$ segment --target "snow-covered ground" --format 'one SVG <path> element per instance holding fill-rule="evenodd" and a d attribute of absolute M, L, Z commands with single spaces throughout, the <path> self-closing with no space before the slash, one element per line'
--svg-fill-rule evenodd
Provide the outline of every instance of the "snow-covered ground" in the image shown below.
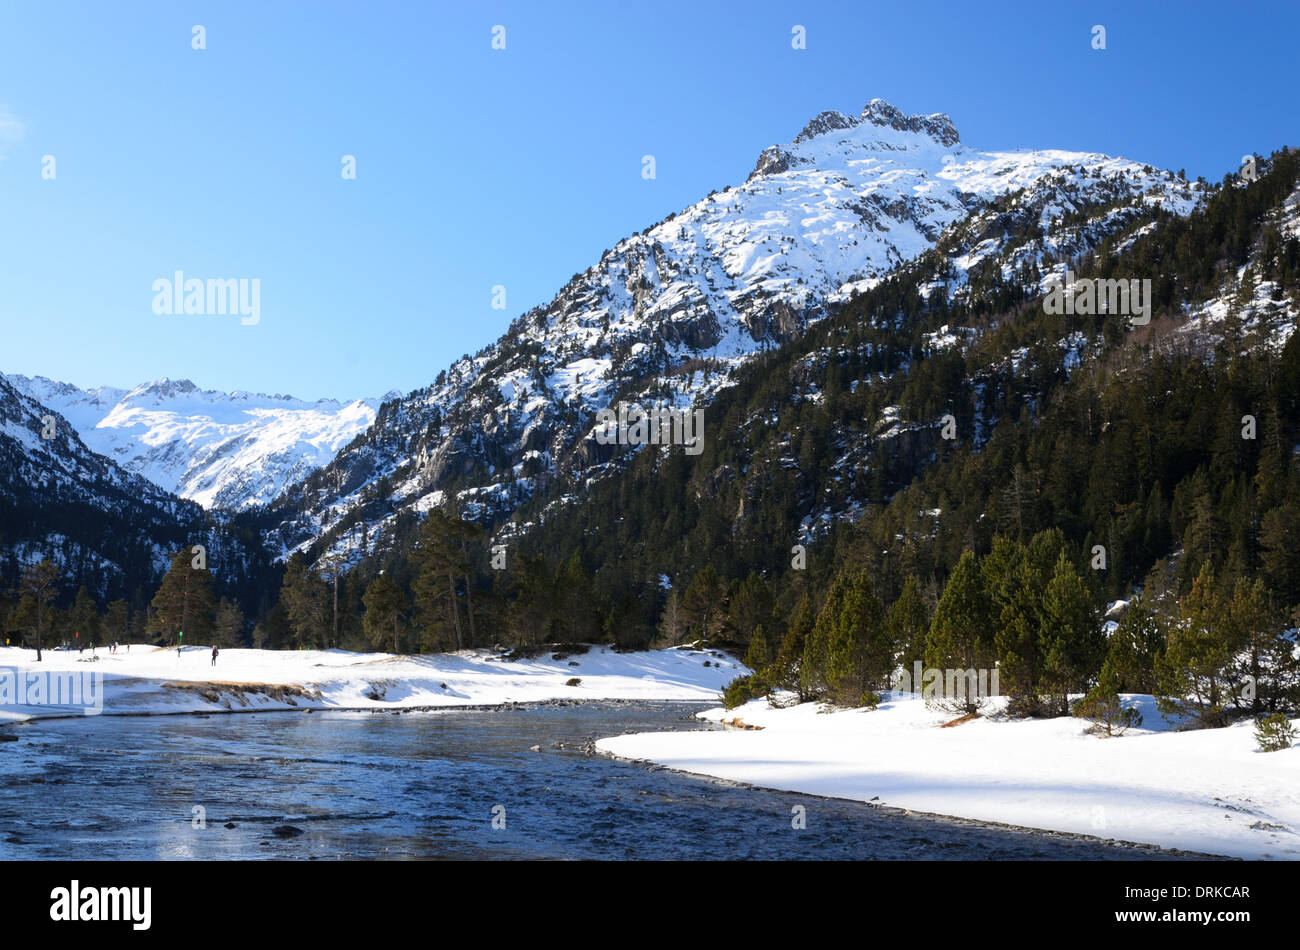
<path fill-rule="evenodd" d="M 601 647 L 553 660 L 550 651 L 535 659 L 505 660 L 487 650 L 415 656 L 319 651 L 222 650 L 214 667 L 207 647 L 187 647 L 179 656 L 176 649 L 133 645 L 114 654 L 101 647 L 94 652 L 45 651 L 43 663 L 36 663 L 34 650 L 0 647 L 0 722 L 72 714 L 102 698 L 102 714 L 248 711 L 299 708 L 399 708 L 479 705 L 564 699 L 620 699 L 716 701 L 725 683 L 748 671 L 732 657 L 717 652 L 680 649 L 624 653 Z M 74 673 L 76 685 L 84 691 L 79 705 L 51 705 L 53 675 Z M 37 683 L 47 687 L 43 702 L 31 703 Z M 577 685 L 565 685 L 572 677 L 581 679 Z"/>
<path fill-rule="evenodd" d="M 1019 720 L 981 718 L 943 729 L 955 716 L 929 707 L 911 694 L 891 693 L 877 710 L 842 710 L 823 714 L 816 703 L 775 710 L 759 699 L 734 710 L 713 709 L 700 714 L 701 718 L 742 722 L 762 729 L 638 734 L 601 739 L 597 748 L 620 757 L 653 762 L 678 770 L 778 789 L 865 801 L 917 811 L 1249 858 L 1300 859 L 1300 746 L 1274 753 L 1258 753 L 1250 722 L 1215 730 L 1171 731 L 1147 696 L 1124 697 L 1143 711 L 1145 728 L 1105 739 L 1086 733 L 1087 723 L 1079 719 Z"/>

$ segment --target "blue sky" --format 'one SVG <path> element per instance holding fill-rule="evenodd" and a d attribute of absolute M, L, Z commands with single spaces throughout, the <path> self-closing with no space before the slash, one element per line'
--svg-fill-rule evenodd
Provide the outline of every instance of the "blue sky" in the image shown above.
<path fill-rule="evenodd" d="M 1052 147 L 1107 152 L 1218 180 L 1247 153 L 1300 144 L 1294 65 L 1300 6 L 1294 3 L 981 3 L 873 2 L 435 3 L 46 3 L 0 5 L 0 372 L 44 375 L 86 386 L 186 377 L 207 388 L 350 398 L 427 385 L 449 362 L 496 339 L 516 315 L 544 301 L 621 238 L 747 175 L 763 146 L 792 139 L 810 117 L 828 108 L 853 113 L 879 95 L 907 112 L 949 112 L 965 142 L 983 148 Z M 178 270 L 191 277 L 260 279 L 261 322 L 244 327 L 237 317 L 156 315 L 151 283 Z M 1090 48 L 1094 24 L 1107 27 L 1107 50 Z M 806 27 L 807 49 L 790 48 L 795 24 Z M 645 153 L 656 156 L 656 179 L 640 177 Z M 355 155 L 357 179 L 342 179 L 341 159 Z M 506 50 L 492 50 L 492 27 L 505 26 Z M 506 310 L 491 309 L 495 285 L 506 287 Z M 190 47 L 195 24 L 206 30 L 206 50 Z M 55 179 L 40 176 L 45 154 L 55 156 Z"/>

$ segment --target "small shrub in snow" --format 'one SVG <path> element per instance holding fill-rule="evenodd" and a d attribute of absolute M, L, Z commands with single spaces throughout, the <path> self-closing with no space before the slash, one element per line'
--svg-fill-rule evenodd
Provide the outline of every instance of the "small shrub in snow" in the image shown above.
<path fill-rule="evenodd" d="M 579 686 L 581 682 L 581 678 L 577 677 L 573 677 L 566 681 L 565 685 L 569 687 L 574 687 Z"/>
<path fill-rule="evenodd" d="M 859 702 L 859 707 L 864 708 L 875 709 L 881 701 L 881 696 L 874 692 L 868 690 L 863 692 Z"/>
<path fill-rule="evenodd" d="M 1257 718 L 1255 722 L 1255 738 L 1261 751 L 1266 752 L 1280 751 L 1291 747 L 1296 737 L 1296 730 L 1283 713 L 1275 713 L 1266 717 L 1262 716 Z"/>
<path fill-rule="evenodd" d="M 1122 735 L 1127 729 L 1140 727 L 1143 720 L 1141 713 L 1134 707 L 1124 707 L 1118 693 L 1118 680 L 1108 660 L 1103 666 L 1098 682 L 1083 699 L 1075 703 L 1071 711 L 1074 716 L 1091 720 L 1091 732 L 1108 736 Z"/>
<path fill-rule="evenodd" d="M 745 704 L 755 696 L 754 681 L 755 677 L 751 675 L 739 677 L 729 682 L 724 688 L 721 701 L 725 708 L 732 709 Z"/>

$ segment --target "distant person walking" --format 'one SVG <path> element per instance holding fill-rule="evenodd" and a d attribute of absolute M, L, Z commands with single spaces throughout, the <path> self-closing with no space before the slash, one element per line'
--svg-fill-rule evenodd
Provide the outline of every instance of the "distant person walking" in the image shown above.
<path fill-rule="evenodd" d="M 211 665 L 215 666 L 219 652 L 218 648 L 215 645 L 212 650 L 212 654 Z"/>

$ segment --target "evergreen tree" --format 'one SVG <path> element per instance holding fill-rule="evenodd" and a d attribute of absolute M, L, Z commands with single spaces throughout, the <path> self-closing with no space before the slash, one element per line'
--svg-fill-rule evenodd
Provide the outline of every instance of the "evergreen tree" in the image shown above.
<path fill-rule="evenodd" d="M 734 585 L 728 604 L 726 625 L 732 639 L 739 644 L 749 643 L 754 631 L 770 618 L 774 604 L 771 590 L 761 576 L 752 570 L 744 580 Z"/>
<path fill-rule="evenodd" d="M 402 623 L 410 608 L 409 599 L 400 586 L 387 573 L 381 573 L 374 578 L 367 587 L 363 600 L 365 608 L 363 623 L 365 635 L 373 646 L 380 647 L 390 644 L 394 655 L 401 655 L 401 631 Z"/>
<path fill-rule="evenodd" d="M 928 634 L 931 622 L 916 579 L 909 574 L 898 597 L 890 607 L 886 617 L 886 627 L 897 663 L 910 670 L 913 662 L 917 660 L 924 661 Z"/>
<path fill-rule="evenodd" d="M 332 602 L 329 588 L 323 578 L 313 571 L 301 553 L 296 553 L 288 559 L 280 595 L 280 603 L 284 606 L 294 644 L 300 648 L 324 649 L 330 641 L 332 630 Z"/>
<path fill-rule="evenodd" d="M 556 609 L 554 587 L 543 556 L 532 558 L 524 556 L 518 559 L 519 566 L 513 582 L 514 597 L 508 612 L 507 624 L 515 645 L 534 645 L 553 638 L 552 631 Z"/>
<path fill-rule="evenodd" d="M 243 612 L 234 600 L 222 597 L 217 606 L 213 638 L 214 645 L 223 648 L 235 648 L 244 645 L 245 619 Z"/>
<path fill-rule="evenodd" d="M 708 565 L 694 575 L 683 596 L 683 613 L 692 637 L 708 639 L 715 636 L 721 629 L 726 613 L 726 602 L 725 591 L 712 564 Z"/>
<path fill-rule="evenodd" d="M 1300 705 L 1300 664 L 1295 643 L 1287 632 L 1283 614 L 1273 603 L 1260 579 L 1251 582 L 1241 579 L 1235 585 L 1222 622 L 1226 627 L 1225 638 L 1232 656 L 1231 701 L 1237 709 L 1258 716 L 1279 711 L 1294 710 Z"/>
<path fill-rule="evenodd" d="M 1157 689 L 1155 675 L 1157 661 L 1164 649 L 1166 637 L 1162 615 L 1150 608 L 1142 595 L 1129 602 L 1128 608 L 1109 638 L 1106 661 L 1118 681 L 1116 692 L 1122 691 L 1155 695 Z"/>
<path fill-rule="evenodd" d="M 108 604 L 102 624 L 102 629 L 106 642 L 121 642 L 128 641 L 130 634 L 130 614 L 128 602 L 123 599 L 117 599 Z"/>
<path fill-rule="evenodd" d="M 20 598 L 17 613 L 17 623 L 31 631 L 37 653 L 36 660 L 41 663 L 44 638 L 49 624 L 50 603 L 56 595 L 55 583 L 58 577 L 58 569 L 48 558 L 29 566 L 23 570 L 20 583 Z"/>
<path fill-rule="evenodd" d="M 1179 620 L 1170 630 L 1165 654 L 1157 661 L 1158 705 L 1165 717 L 1194 717 L 1206 725 L 1226 725 L 1224 707 L 1231 697 L 1233 658 L 1232 647 L 1219 620 L 1225 607 L 1216 593 L 1212 568 L 1207 562 L 1202 567 L 1188 594 L 1181 602 Z"/>
<path fill-rule="evenodd" d="M 565 640 L 582 643 L 595 643 L 601 638 L 604 619 L 596 593 L 594 580 L 576 549 L 558 572 L 555 579 L 556 606 L 558 626 Z"/>
<path fill-rule="evenodd" d="M 756 672 L 765 671 L 771 662 L 771 658 L 766 635 L 761 624 L 755 630 L 745 654 L 744 661 L 745 666 Z"/>
<path fill-rule="evenodd" d="M 74 632 L 79 634 L 79 642 L 86 646 L 93 646 L 98 642 L 100 619 L 96 603 L 86 587 L 82 585 L 78 590 L 67 617 L 67 622 Z"/>
<path fill-rule="evenodd" d="M 1060 551 L 1052 576 L 1045 589 L 1039 651 L 1043 661 L 1040 691 L 1054 705 L 1059 715 L 1069 715 L 1069 693 L 1086 690 L 1102 661 L 1105 644 L 1098 617 L 1083 581 L 1065 552 Z"/>
<path fill-rule="evenodd" d="M 466 576 L 469 569 L 461 543 L 466 531 L 464 523 L 434 507 L 428 513 L 421 527 L 418 542 L 412 557 L 418 571 L 414 587 L 416 616 L 423 629 L 426 643 L 437 649 L 463 650 L 469 645 L 457 583 Z"/>
<path fill-rule="evenodd" d="M 856 706 L 873 698 L 873 688 L 883 688 L 893 668 L 892 655 L 884 628 L 883 609 L 871 589 L 869 578 L 864 572 L 852 577 L 842 573 L 836 578 L 826 602 L 818 615 L 806 647 L 801 672 L 807 693 L 823 693 L 829 701 L 838 705 Z"/>
<path fill-rule="evenodd" d="M 664 608 L 661 614 L 658 629 L 659 635 L 664 643 L 671 646 L 680 644 L 685 634 L 686 626 L 678 590 L 676 586 L 670 589 L 666 599 Z"/>
<path fill-rule="evenodd" d="M 800 703 L 808 701 L 813 697 L 807 691 L 801 672 L 806 646 L 815 624 L 815 616 L 811 599 L 805 592 L 800 598 L 795 608 L 793 618 L 782 640 L 776 656 L 770 665 L 768 679 L 773 687 L 795 692 Z"/>
<path fill-rule="evenodd" d="M 1103 664 L 1096 683 L 1074 707 L 1073 714 L 1092 721 L 1092 731 L 1109 736 L 1121 735 L 1129 728 L 1139 727 L 1142 723 L 1142 716 L 1136 707 L 1125 707 L 1119 694 L 1121 680 L 1108 658 Z"/>
<path fill-rule="evenodd" d="M 215 605 L 210 573 L 207 569 L 196 567 L 190 548 L 183 548 L 174 554 L 169 569 L 151 603 L 151 633 L 165 643 L 181 643 L 180 633 L 190 636 L 193 644 L 203 643 L 210 639 L 213 628 Z"/>
<path fill-rule="evenodd" d="M 973 552 L 965 551 L 944 588 L 928 632 L 924 661 L 926 666 L 940 671 L 940 677 L 946 669 L 990 671 L 996 666 L 997 656 L 994 639 L 995 614 L 993 604 L 985 588 L 985 581 Z M 970 689 L 969 677 L 962 676 L 963 695 L 936 697 L 945 705 L 967 714 L 979 712 L 983 698 Z M 920 693 L 924 687 L 924 683 L 913 683 L 913 690 Z"/>

